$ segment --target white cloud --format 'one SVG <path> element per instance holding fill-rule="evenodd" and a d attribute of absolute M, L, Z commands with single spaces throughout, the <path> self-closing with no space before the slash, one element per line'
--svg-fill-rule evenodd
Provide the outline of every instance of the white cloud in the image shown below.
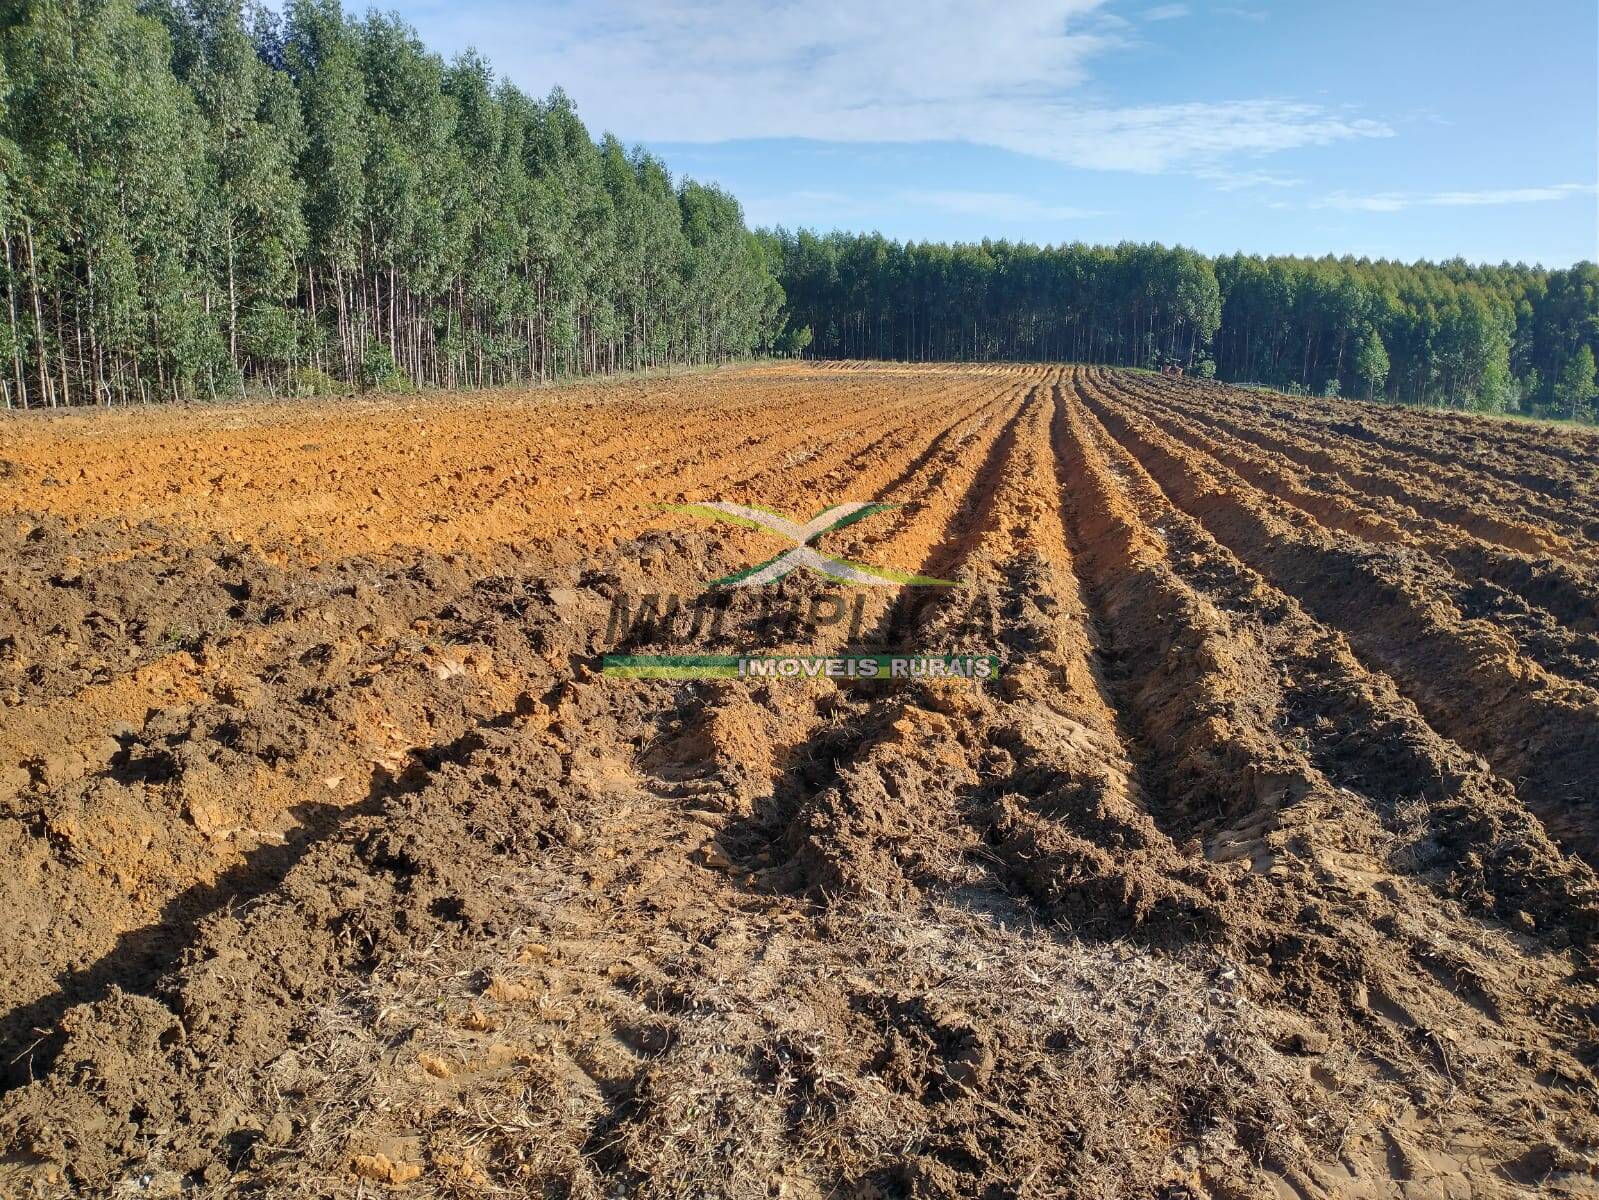
<path fill-rule="evenodd" d="M 1086 168 L 1143 172 L 1228 168 L 1227 160 L 1392 133 L 1385 124 L 1330 106 L 1280 98 L 1121 106 L 1079 96 L 1094 57 L 1131 44 L 1123 22 L 1104 10 L 1107 0 L 1017 0 L 1001 13 L 965 0 L 933 0 L 917 5 L 820 0 L 805 4 L 709 0 L 664 6 L 651 0 L 549 0 L 530 9 L 502 5 L 470 10 L 440 9 L 418 18 L 430 40 L 435 28 L 457 44 L 464 38 L 483 47 L 508 77 L 534 92 L 560 82 L 593 130 L 612 130 L 629 141 L 704 142 L 760 138 L 805 138 L 838 142 L 920 142 L 961 139 Z"/>
<path fill-rule="evenodd" d="M 1188 5 L 1183 3 L 1171 3 L 1157 6 L 1149 9 L 1142 13 L 1142 20 L 1149 22 L 1158 22 L 1182 18 L 1188 16 L 1190 12 Z"/>
<path fill-rule="evenodd" d="M 1280 176 L 1259 170 L 1236 171 L 1211 168 L 1199 168 L 1194 171 L 1195 176 L 1213 184 L 1218 191 L 1228 192 L 1256 188 L 1287 188 L 1300 186 L 1306 181 L 1301 178 Z"/>
<path fill-rule="evenodd" d="M 1219 6 L 1213 10 L 1218 15 L 1229 16 L 1258 23 L 1266 21 L 1270 14 L 1265 10 L 1248 8 L 1237 6 Z"/>
<path fill-rule="evenodd" d="M 949 190 L 903 190 L 895 194 L 897 202 L 914 207 L 931 208 L 956 214 L 984 216 L 996 221 L 1026 221 L 1071 220 L 1105 215 L 1100 211 L 1069 206 L 1049 204 L 1032 197 L 1016 193 Z"/>
<path fill-rule="evenodd" d="M 1084 167 L 1151 172 L 1182 168 L 1201 174 L 1226 172 L 1229 158 L 1255 156 L 1354 139 L 1393 136 L 1388 125 L 1315 104 L 1268 98 L 1260 99 L 1075 110 L 1062 105 L 1051 124 L 1046 118 L 1002 146 Z"/>
<path fill-rule="evenodd" d="M 1364 212 L 1396 212 L 1418 207 L 1470 207 L 1552 202 L 1567 199 L 1580 194 L 1593 194 L 1599 190 L 1599 185 L 1569 183 L 1540 187 L 1423 193 L 1413 192 L 1389 192 L 1361 195 L 1339 192 L 1312 202 L 1309 207 Z"/>

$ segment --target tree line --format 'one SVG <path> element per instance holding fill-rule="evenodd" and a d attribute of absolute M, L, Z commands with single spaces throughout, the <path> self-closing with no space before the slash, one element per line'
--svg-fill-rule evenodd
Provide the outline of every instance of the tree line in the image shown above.
<path fill-rule="evenodd" d="M 778 231 L 762 234 L 786 295 L 789 323 L 810 333 L 811 353 L 824 357 L 930 360 L 1068 360 L 1128 366 L 1178 365 L 1202 375 L 1310 393 L 1594 420 L 1595 352 L 1599 350 L 1599 266 L 1586 262 L 1559 271 L 1521 265 L 1471 266 L 1460 260 L 1410 264 L 1362 259 L 1231 256 L 1210 258 L 1184 248 L 1148 244 L 1039 246 L 1001 241 L 976 244 L 900 243 L 877 235 Z"/>
<path fill-rule="evenodd" d="M 715 187 L 674 179 L 660 159 L 606 137 L 596 143 L 560 90 L 535 100 L 502 80 L 473 52 L 445 63 L 395 16 L 346 17 L 337 0 L 290 0 L 281 14 L 230 0 L 0 0 L 0 236 L 6 308 L 0 315 L 0 379 L 8 407 L 238 395 L 249 387 L 303 393 L 357 386 L 476 386 L 727 359 L 772 349 L 783 295 L 734 198 Z"/>
<path fill-rule="evenodd" d="M 444 62 L 394 15 L 346 16 L 337 0 L 289 0 L 281 15 L 250 0 L 0 0 L 0 390 L 8 407 L 234 396 L 255 389 L 301 394 L 353 387 L 484 386 L 774 353 L 923 360 L 1046 359 L 1147 366 L 1175 362 L 1202 374 L 1310 392 L 1592 418 L 1599 333 L 1599 269 L 1589 262 L 1567 269 L 1244 256 L 1210 258 L 1180 247 L 900 243 L 875 235 L 749 232 L 736 200 L 717 188 L 674 178 L 659 158 L 606 136 L 595 142 L 560 89 L 535 100 L 503 80 L 474 52 Z"/>

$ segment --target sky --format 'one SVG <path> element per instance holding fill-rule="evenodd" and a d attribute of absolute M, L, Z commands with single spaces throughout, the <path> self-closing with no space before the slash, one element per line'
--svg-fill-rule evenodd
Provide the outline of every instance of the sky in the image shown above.
<path fill-rule="evenodd" d="M 449 56 L 472 46 L 521 89 L 539 95 L 563 86 L 595 136 L 605 131 L 659 153 L 675 173 L 722 185 L 740 200 L 751 225 L 875 231 L 896 239 L 1179 243 L 1204 251 L 1538 262 L 1550 267 L 1599 258 L 1599 15 L 1595 0 L 1232 0 L 1012 0 L 742 2 L 725 0 L 390 0 L 430 47 Z"/>

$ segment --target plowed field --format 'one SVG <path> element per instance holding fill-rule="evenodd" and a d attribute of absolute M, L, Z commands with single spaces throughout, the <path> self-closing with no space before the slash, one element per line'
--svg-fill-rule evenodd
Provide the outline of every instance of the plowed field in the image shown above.
<path fill-rule="evenodd" d="M 0 424 L 0 1195 L 971 1197 L 1452 1197 L 1599 1194 L 1599 437 L 1087 368 L 795 364 L 516 395 L 15 417 Z M 863 651 L 994 654 L 997 679 L 633 679 L 601 673 L 601 656 Z M 820 539 L 822 553 L 964 587 L 849 587 L 801 569 L 766 587 L 705 588 L 786 548 L 769 534 L 667 509 L 712 500 L 760 506 L 803 520 L 844 500 L 897 504 Z"/>

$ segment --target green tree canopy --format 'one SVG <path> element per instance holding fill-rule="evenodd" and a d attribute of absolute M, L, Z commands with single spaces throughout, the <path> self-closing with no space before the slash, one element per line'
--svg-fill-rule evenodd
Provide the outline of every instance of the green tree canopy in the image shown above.
<path fill-rule="evenodd" d="M 475 52 L 444 63 L 395 16 L 346 17 L 337 0 L 290 0 L 282 15 L 226 0 L 26 0 L 9 6 L 0 38 L 0 224 L 7 301 L 0 338 L 7 404 L 37 405 L 222 394 L 255 384 L 316 392 L 336 385 L 485 385 L 583 372 L 722 360 L 768 348 L 778 332 L 782 290 L 731 197 L 672 176 L 661 160 L 608 139 L 597 146 L 560 90 L 539 102 L 500 80 Z"/>

